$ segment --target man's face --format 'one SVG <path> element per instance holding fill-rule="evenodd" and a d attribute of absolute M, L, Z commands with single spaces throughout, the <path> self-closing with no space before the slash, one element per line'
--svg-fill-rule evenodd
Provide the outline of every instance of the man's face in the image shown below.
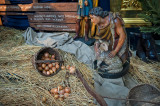
<path fill-rule="evenodd" d="M 100 23 L 100 17 L 99 16 L 91 15 L 90 14 L 91 22 L 94 23 L 96 25 Z"/>

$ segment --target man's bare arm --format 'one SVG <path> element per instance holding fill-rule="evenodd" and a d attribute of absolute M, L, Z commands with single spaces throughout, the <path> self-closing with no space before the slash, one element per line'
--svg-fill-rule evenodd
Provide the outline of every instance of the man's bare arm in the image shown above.
<path fill-rule="evenodd" d="M 119 37 L 118 43 L 115 49 L 116 50 L 111 51 L 109 55 L 110 58 L 114 57 L 119 51 L 123 45 L 125 41 L 126 37 L 126 35 L 121 22 L 118 18 L 115 20 L 115 26 L 116 30 L 115 28 L 117 34 Z"/>
<path fill-rule="evenodd" d="M 124 30 L 121 22 L 120 19 L 117 18 L 115 21 L 116 29 L 116 33 L 118 34 L 119 38 L 118 43 L 115 49 L 115 52 L 118 53 L 121 48 L 122 47 L 124 43 L 126 38 L 126 34 Z"/>

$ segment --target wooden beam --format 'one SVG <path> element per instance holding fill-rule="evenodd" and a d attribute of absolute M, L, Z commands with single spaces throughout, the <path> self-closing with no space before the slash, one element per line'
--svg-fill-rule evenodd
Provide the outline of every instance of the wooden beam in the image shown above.
<path fill-rule="evenodd" d="M 37 22 L 35 23 L 39 22 L 42 23 L 40 22 L 45 22 L 60 23 L 75 23 L 76 21 L 76 17 L 77 13 L 75 12 L 36 12 L 36 14 L 32 15 L 28 15 L 28 18 L 30 22 Z"/>
<path fill-rule="evenodd" d="M 24 13 L 12 12 L 0 12 L 0 15 L 33 15 L 35 13 Z"/>
<path fill-rule="evenodd" d="M 30 26 L 36 29 L 36 30 L 47 31 L 64 31 L 75 32 L 75 28 L 76 24 L 72 24 L 58 23 L 30 23 Z"/>
<path fill-rule="evenodd" d="M 21 11 L 25 12 L 29 11 L 27 12 L 32 11 L 48 11 L 46 12 L 52 11 L 56 11 L 54 12 L 59 11 L 71 11 L 69 12 L 74 11 L 76 12 L 77 10 L 77 3 L 32 3 L 30 4 L 26 4 L 10 5 L 0 5 L 0 11 Z"/>
<path fill-rule="evenodd" d="M 151 26 L 151 23 L 149 22 L 144 22 L 146 21 L 141 18 L 123 18 L 123 19 L 125 23 L 125 27 L 128 28 L 138 27 L 145 26 Z"/>

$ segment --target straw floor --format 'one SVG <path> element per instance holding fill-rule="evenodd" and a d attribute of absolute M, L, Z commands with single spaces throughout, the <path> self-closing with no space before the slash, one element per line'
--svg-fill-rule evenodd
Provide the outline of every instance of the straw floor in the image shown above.
<path fill-rule="evenodd" d="M 4 27 L 1 27 L 0 30 L 1 43 L 0 44 L 0 54 L 1 52 L 0 61 L 0 101 L 1 103 L 9 106 L 12 105 L 26 105 L 30 106 L 34 105 L 38 106 L 42 105 L 47 105 L 51 106 L 52 105 L 59 106 L 63 105 L 64 106 L 71 105 L 69 106 L 82 105 L 87 105 L 94 106 L 93 102 L 93 98 L 85 89 L 83 85 L 80 81 L 76 76 L 70 76 L 69 80 L 71 88 L 71 92 L 70 96 L 62 101 L 56 99 L 49 93 L 49 89 L 57 87 L 59 85 L 64 85 L 63 81 L 65 80 L 65 75 L 66 71 L 62 70 L 57 74 L 51 77 L 46 77 L 39 74 L 33 67 L 31 62 L 32 56 L 42 47 L 25 45 L 22 36 L 23 31 L 13 29 Z M 72 55 L 68 53 L 58 50 L 63 58 L 65 62 L 65 65 L 70 64 L 68 65 L 73 65 L 77 68 L 82 72 L 83 76 L 91 87 L 93 88 L 92 71 L 86 65 L 81 63 L 76 60 L 75 56 Z M 42 101 L 43 96 L 44 97 L 48 100 L 44 104 Z"/>
<path fill-rule="evenodd" d="M 65 70 L 62 70 L 57 74 L 51 77 L 46 77 L 39 74 L 33 67 L 31 62 L 32 56 L 42 47 L 27 45 L 25 45 L 22 35 L 24 31 L 5 27 L 0 27 L 0 54 L 1 52 L 0 59 L 0 103 L 4 104 L 7 106 L 15 105 L 42 106 L 52 106 L 50 105 L 59 106 L 70 106 L 81 105 L 94 106 L 93 98 L 86 90 L 83 85 L 80 81 L 76 76 L 70 76 L 69 80 L 71 87 L 71 92 L 70 96 L 62 101 L 55 99 L 49 92 L 50 89 L 58 86 L 59 85 L 63 85 L 63 81 L 65 80 Z M 131 57 L 131 66 L 128 74 L 129 74 L 136 80 L 140 83 L 149 83 L 154 85 L 160 88 L 160 63 L 148 64 L 143 62 L 137 58 Z M 65 52 L 60 50 L 58 50 L 65 61 L 65 65 L 70 64 L 68 65 L 73 65 L 80 70 L 88 84 L 93 88 L 93 84 L 94 82 L 92 78 L 92 74 L 93 70 L 88 67 L 84 64 L 79 62 L 74 55 Z M 44 102 L 41 101 L 44 96 L 48 101 Z"/>
<path fill-rule="evenodd" d="M 133 78 L 134 79 L 139 83 L 141 84 L 144 83 L 150 84 L 160 89 L 160 62 L 158 62 L 150 61 L 150 63 L 146 63 L 142 61 L 137 57 L 131 57 L 130 60 L 131 61 L 130 66 L 129 73 Z"/>

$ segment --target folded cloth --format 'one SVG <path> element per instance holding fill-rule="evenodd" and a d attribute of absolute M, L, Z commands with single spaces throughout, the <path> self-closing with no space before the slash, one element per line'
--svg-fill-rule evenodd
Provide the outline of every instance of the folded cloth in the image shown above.
<path fill-rule="evenodd" d="M 45 32 L 38 32 L 38 33 L 33 30 L 33 29 L 29 27 L 28 29 L 27 27 L 27 29 L 23 35 L 27 44 L 32 45 L 43 46 L 54 47 L 70 53 L 75 55 L 79 61 L 84 63 L 88 65 L 90 67 L 94 67 L 92 66 L 92 62 L 93 62 L 95 58 L 94 54 L 94 50 L 90 47 L 80 41 L 74 41 L 72 37 L 68 35 L 70 34 L 66 32 L 44 33 Z"/>

